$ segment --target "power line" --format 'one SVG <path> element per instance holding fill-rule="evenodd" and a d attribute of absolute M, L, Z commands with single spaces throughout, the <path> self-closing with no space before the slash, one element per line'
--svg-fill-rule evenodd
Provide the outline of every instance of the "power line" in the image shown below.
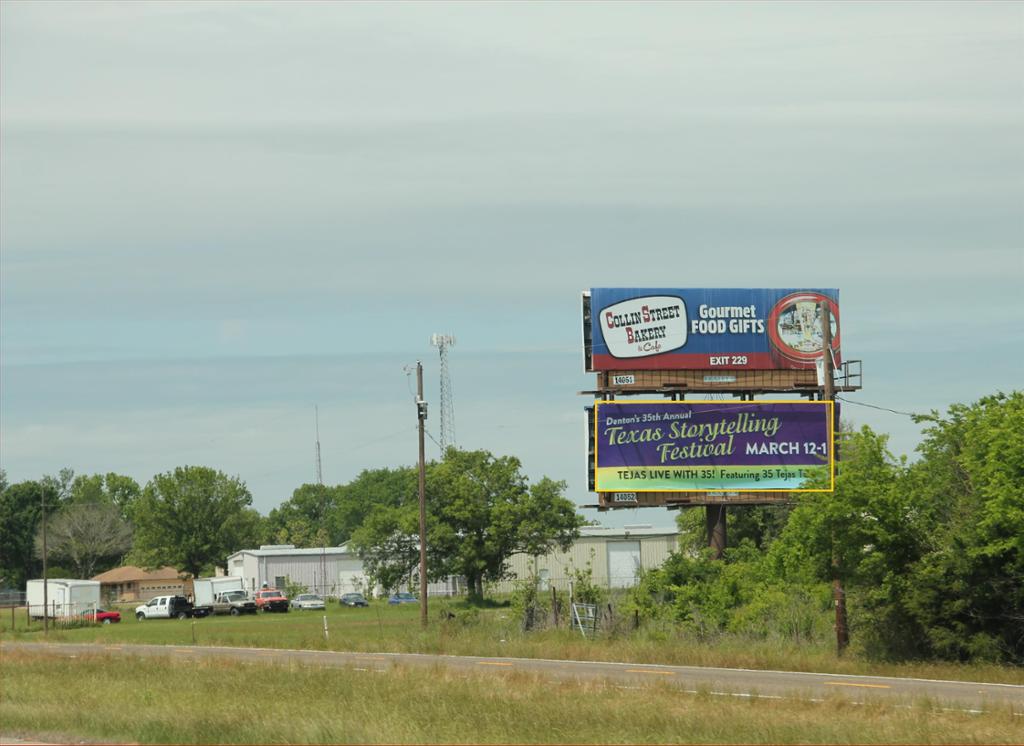
<path fill-rule="evenodd" d="M 906 412 L 889 408 L 862 402 L 851 401 L 837 395 L 834 398 L 845 403 L 875 409 L 913 418 L 921 417 L 921 415 L 914 413 Z"/>

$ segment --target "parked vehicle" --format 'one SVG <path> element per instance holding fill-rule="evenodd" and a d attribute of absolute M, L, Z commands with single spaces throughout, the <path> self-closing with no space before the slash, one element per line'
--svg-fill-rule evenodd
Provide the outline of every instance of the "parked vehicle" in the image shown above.
<path fill-rule="evenodd" d="M 242 590 L 231 590 L 217 595 L 214 599 L 212 609 L 214 614 L 228 614 L 235 616 L 247 613 L 256 614 L 258 610 L 255 601 L 249 598 L 248 594 Z"/>
<path fill-rule="evenodd" d="M 101 608 L 97 608 L 94 610 L 90 608 L 80 613 L 85 618 L 103 624 L 119 623 L 121 619 L 120 613 L 116 611 L 108 611 Z"/>
<path fill-rule="evenodd" d="M 193 605 L 188 599 L 182 596 L 167 595 L 154 597 L 146 604 L 136 607 L 135 612 L 136 618 L 140 621 L 147 619 L 169 618 L 186 619 L 193 615 Z"/>
<path fill-rule="evenodd" d="M 262 589 L 256 593 L 255 603 L 258 608 L 265 612 L 288 612 L 290 608 L 289 600 L 282 591 L 275 589 Z"/>
<path fill-rule="evenodd" d="M 301 594 L 295 597 L 291 602 L 292 609 L 298 609 L 321 610 L 325 609 L 325 603 L 322 597 L 316 594 L 308 593 L 310 594 Z"/>
<path fill-rule="evenodd" d="M 354 607 L 368 607 L 368 600 L 360 593 L 345 593 L 340 598 L 340 603 L 345 606 Z"/>
<path fill-rule="evenodd" d="M 46 579 L 46 602 L 44 606 L 44 581 L 40 579 L 31 579 L 26 582 L 26 600 L 31 618 L 41 619 L 44 615 L 51 618 L 77 615 L 86 610 L 100 606 L 100 582 L 91 580 L 69 579 L 52 579 Z"/>
<path fill-rule="evenodd" d="M 227 576 L 229 577 L 198 578 L 193 581 L 193 591 L 194 603 L 193 616 L 201 617 L 213 614 L 227 614 L 238 615 L 244 613 L 255 613 L 257 609 L 255 603 L 249 597 L 244 588 L 244 580 L 240 577 Z"/>
<path fill-rule="evenodd" d="M 419 597 L 407 592 L 398 592 L 389 597 L 388 604 L 392 605 L 396 605 L 412 603 L 419 603 Z"/>

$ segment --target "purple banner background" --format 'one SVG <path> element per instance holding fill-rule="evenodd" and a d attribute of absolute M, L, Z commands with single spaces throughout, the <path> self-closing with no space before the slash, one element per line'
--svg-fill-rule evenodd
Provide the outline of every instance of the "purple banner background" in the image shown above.
<path fill-rule="evenodd" d="M 708 465 L 725 466 L 763 465 L 778 466 L 828 465 L 829 461 L 828 446 L 827 404 L 802 402 L 768 404 L 755 402 L 733 403 L 728 402 L 700 403 L 675 402 L 655 403 L 598 402 L 596 413 L 596 468 L 625 467 L 692 466 Z M 732 454 L 687 456 L 677 454 L 672 458 L 671 448 L 665 450 L 666 457 L 663 461 L 661 447 L 665 444 L 687 450 L 691 445 L 728 444 L 730 434 L 723 432 L 710 441 L 704 437 L 672 437 L 671 426 L 706 426 L 704 435 L 710 434 L 710 428 L 735 423 L 736 430 L 760 426 L 772 429 L 771 420 L 777 420 L 778 430 L 770 435 L 762 430 L 732 433 Z M 640 437 L 642 431 L 662 430 L 661 440 L 610 444 L 609 437 L 622 441 Z M 753 444 L 761 454 L 747 454 L 747 443 Z M 771 453 L 773 443 L 787 452 Z M 689 419 L 667 419 L 688 413 Z M 798 444 L 793 454 L 791 444 Z M 621 429 L 611 433 L 612 427 Z"/>

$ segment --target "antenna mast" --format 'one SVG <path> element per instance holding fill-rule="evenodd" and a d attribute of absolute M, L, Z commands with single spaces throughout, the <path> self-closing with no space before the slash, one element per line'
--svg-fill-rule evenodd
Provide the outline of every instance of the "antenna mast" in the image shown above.
<path fill-rule="evenodd" d="M 315 478 L 318 485 L 323 485 L 321 455 L 321 450 L 319 437 L 318 414 L 318 406 L 315 404 L 315 431 L 316 435 L 315 448 Z"/>
<path fill-rule="evenodd" d="M 320 489 L 320 519 L 321 523 L 320 530 L 321 545 L 319 594 L 323 595 L 327 591 L 325 544 L 324 524 L 326 516 L 326 508 L 324 490 Z M 315 405 L 315 432 L 316 436 L 315 447 L 315 472 L 316 482 L 322 489 L 323 485 L 320 441 L 319 438 L 318 405 Z M 317 583 L 313 582 L 316 588 Z"/>
<path fill-rule="evenodd" d="M 456 445 L 454 417 L 453 392 L 448 363 L 448 348 L 455 345 L 455 337 L 450 335 L 433 334 L 430 339 L 431 344 L 439 349 L 440 363 L 440 408 L 441 412 L 440 423 L 440 445 L 442 458 L 447 447 Z"/>

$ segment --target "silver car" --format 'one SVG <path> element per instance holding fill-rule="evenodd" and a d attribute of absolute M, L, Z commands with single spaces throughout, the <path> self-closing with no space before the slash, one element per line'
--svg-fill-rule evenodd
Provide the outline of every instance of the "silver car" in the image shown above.
<path fill-rule="evenodd" d="M 304 594 L 300 594 L 291 600 L 291 608 L 296 609 L 321 610 L 325 609 L 325 603 L 323 598 L 317 594 L 308 593 Z"/>

